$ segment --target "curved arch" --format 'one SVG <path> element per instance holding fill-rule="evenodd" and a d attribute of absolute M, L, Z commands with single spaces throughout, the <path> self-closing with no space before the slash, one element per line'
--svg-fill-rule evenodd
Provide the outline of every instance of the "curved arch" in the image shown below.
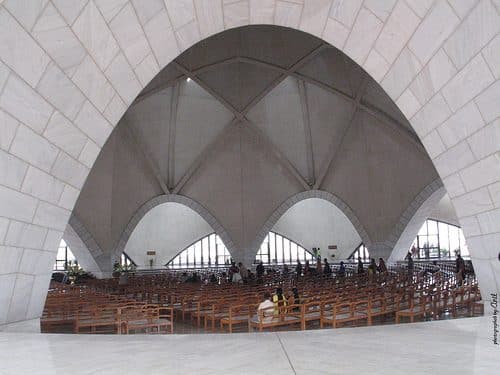
<path fill-rule="evenodd" d="M 205 238 L 209 239 L 211 237 L 209 236 L 218 235 L 214 232 L 210 233 L 211 234 L 201 236 L 201 237 L 194 241 L 171 257 L 168 262 L 163 265 L 167 267 L 171 264 L 171 263 L 183 253 L 188 252 L 190 248 L 194 246 L 195 244 L 199 243 L 203 246 L 202 242 Z M 196 264 L 194 268 L 200 268 L 216 266 L 220 264 L 217 263 L 217 258 L 215 258 L 216 260 L 216 264 L 214 265 L 210 264 L 210 265 L 204 263 L 199 266 L 201 267 L 198 267 Z M 224 243 L 224 246 L 228 253 L 230 258 L 232 258 L 231 254 L 227 248 Z M 225 261 L 222 265 L 226 265 Z M 210 254 L 209 257 L 210 259 Z M 176 267 L 171 267 L 174 268 Z"/>
<path fill-rule="evenodd" d="M 212 228 L 217 235 L 221 238 L 229 252 L 233 255 L 235 246 L 229 234 L 213 215 L 204 207 L 200 204 L 192 199 L 185 196 L 173 194 L 166 195 L 161 195 L 154 198 L 142 205 L 134 214 L 128 223 L 119 240 L 117 245 L 113 251 L 114 256 L 118 256 L 123 252 L 128 241 L 132 233 L 135 228 L 146 214 L 155 207 L 164 203 L 172 202 L 173 203 L 178 203 L 190 208 L 201 216 Z"/>
<path fill-rule="evenodd" d="M 131 18 L 117 24 L 145 32 L 139 36 L 144 48 L 143 65 L 132 68 L 126 58 L 138 57 L 128 49 L 130 38 L 115 38 L 128 34 L 111 26 L 109 21 L 117 14 L 103 16 L 93 1 L 83 2 L 77 10 L 50 3 L 60 11 L 50 13 L 58 27 L 74 31 L 75 43 L 56 43 L 48 38 L 46 45 L 35 33 L 33 23 L 44 20 L 45 7 L 31 17 L 23 17 L 24 7 L 15 7 L 7 13 L 5 2 L 0 5 L 5 40 L 12 50 L 2 50 L 0 84 L 3 88 L 0 107 L 5 111 L 8 140 L 2 147 L 11 153 L 16 148 L 18 153 L 8 163 L 20 168 L 17 158 L 53 175 L 39 181 L 37 190 L 27 194 L 18 183 L 0 186 L 0 197 L 7 205 L 0 204 L 0 215 L 10 221 L 34 222 L 50 230 L 52 246 L 61 237 L 78 194 L 109 132 L 149 80 L 179 54 L 199 41 L 226 29 L 245 24 L 270 24 L 291 27 L 314 35 L 337 47 L 368 72 L 386 90 L 410 121 L 430 155 L 450 195 L 472 249 L 480 283 L 484 283 L 486 296 L 500 289 L 500 281 L 495 274 L 498 264 L 495 242 L 500 232 L 495 220 L 499 214 L 500 195 L 490 193 L 498 191 L 500 160 L 495 156 L 500 148 L 494 137 L 498 112 L 491 103 L 497 102 L 499 77 L 487 65 L 497 66 L 498 51 L 491 42 L 499 33 L 499 29 L 485 31 L 481 24 L 483 17 L 466 17 L 474 12 L 490 17 L 489 24 L 498 24 L 499 10 L 489 1 L 477 2 L 467 10 L 456 11 L 451 4 L 443 1 L 409 6 L 402 0 L 395 2 L 393 10 L 379 19 L 374 14 L 373 4 L 310 1 L 300 4 L 271 1 L 261 8 L 259 2 L 247 2 L 248 12 L 235 12 L 232 3 L 203 7 L 178 7 L 161 3 L 160 9 L 147 9 L 151 2 L 126 2 L 116 13 L 126 12 L 132 7 L 141 7 L 139 20 L 133 11 Z M 78 141 L 52 138 L 43 132 L 52 115 L 63 117 L 66 129 L 80 129 L 83 135 Z M 81 51 L 81 61 L 90 62 L 85 79 L 76 80 L 75 67 L 65 60 L 76 45 Z M 57 199 L 46 196 L 53 183 L 52 176 L 68 186 L 68 192 Z M 458 113 L 478 114 L 477 107 L 481 112 L 474 130 L 454 131 L 465 128 Z M 41 305 L 42 282 L 30 281 L 27 285 L 38 291 L 30 298 L 30 304 Z M 35 308 L 18 316 L 19 320 L 35 317 L 40 309 Z M 76 116 L 83 106 L 89 116 L 78 126 Z M 24 300 L 23 294 L 12 287 L 12 301 Z M 32 59 L 17 60 L 20 51 L 27 51 Z M 11 308 L 12 302 L 0 308 L 4 316 Z M 404 16 L 409 21 L 402 24 L 393 19 Z M 88 80 L 98 84 L 99 90 L 88 86 Z M 42 150 L 47 152 L 44 158 L 37 157 Z M 88 34 L 99 35 L 98 42 Z M 487 54 L 481 54 L 486 47 L 491 51 Z M 472 36 L 464 42 L 464 33 Z M 443 49 L 446 42 L 447 54 Z"/>
<path fill-rule="evenodd" d="M 297 203 L 306 199 L 315 198 L 321 199 L 329 202 L 341 210 L 344 215 L 348 218 L 357 231 L 364 243 L 370 243 L 372 242 L 366 230 L 351 208 L 341 199 L 330 192 L 318 190 L 310 190 L 301 192 L 290 197 L 279 206 L 268 218 L 262 227 L 257 236 L 252 243 L 249 253 L 254 258 L 262 242 L 267 234 L 271 231 L 274 226 L 287 210 Z M 247 262 L 249 259 L 247 256 L 246 258 Z"/>
<path fill-rule="evenodd" d="M 388 242 L 388 245 L 392 250 L 388 260 L 393 262 L 403 259 L 406 255 L 411 244 L 414 240 L 418 232 L 437 204 L 446 193 L 446 190 L 440 180 L 436 180 L 427 186 L 422 192 L 417 195 L 413 201 L 403 213 Z"/>

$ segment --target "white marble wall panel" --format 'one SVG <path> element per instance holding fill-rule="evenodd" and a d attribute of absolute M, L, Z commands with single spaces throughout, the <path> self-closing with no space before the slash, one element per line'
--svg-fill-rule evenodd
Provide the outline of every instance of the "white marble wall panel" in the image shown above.
<path fill-rule="evenodd" d="M 408 4 L 415 12 L 418 16 L 423 18 L 424 17 L 431 6 L 433 4 L 434 0 L 405 0 Z"/>
<path fill-rule="evenodd" d="M 148 23 L 144 25 L 144 29 L 152 49 L 158 62 L 162 67 L 166 65 L 179 54 L 179 48 L 167 14 L 166 10 L 162 10 L 151 19 Z"/>
<path fill-rule="evenodd" d="M 415 54 L 422 64 L 426 64 L 428 61 L 450 35 L 461 20 L 455 14 L 453 10 L 445 0 L 437 0 L 431 9 L 419 26 L 410 40 L 408 46 Z M 420 2 L 422 0 L 416 0 L 414 3 Z"/>
<path fill-rule="evenodd" d="M 23 249 L 23 255 L 19 267 L 19 273 L 24 274 L 31 275 L 37 273 L 37 269 L 39 264 L 43 264 L 40 261 L 41 258 L 46 252 L 32 249 Z M 47 271 L 45 269 L 44 273 Z"/>
<path fill-rule="evenodd" d="M 500 79 L 490 86 L 479 95 L 475 100 L 483 117 L 486 122 L 490 122 L 500 116 L 500 107 L 499 103 L 500 99 Z"/>
<path fill-rule="evenodd" d="M 74 120 L 86 98 L 70 79 L 66 76 L 62 70 L 53 63 L 51 63 L 37 86 L 38 92 L 48 101 L 69 119 Z"/>
<path fill-rule="evenodd" d="M 465 139 L 478 130 L 485 124 L 478 109 L 474 102 L 470 102 L 463 107 L 438 127 L 437 130 L 447 148 L 451 147 Z"/>
<path fill-rule="evenodd" d="M 399 109 L 405 116 L 407 118 L 411 118 L 421 107 L 421 105 L 416 97 L 410 89 L 406 89 L 401 95 L 396 102 L 395 102 Z"/>
<path fill-rule="evenodd" d="M 14 190 L 4 187 L 0 185 L 0 199 L 2 203 L 0 206 L 0 216 L 13 219 L 29 222 L 33 219 L 37 204 L 37 200 L 32 197 Z"/>
<path fill-rule="evenodd" d="M 63 152 L 60 152 L 55 162 L 51 172 L 54 176 L 67 183 L 77 188 L 81 188 L 87 176 L 89 169 L 83 165 Z"/>
<path fill-rule="evenodd" d="M 94 105 L 102 112 L 107 106 L 115 93 L 113 88 L 105 76 L 95 63 L 93 59 L 88 54 L 76 70 L 72 79 L 73 81 Z"/>
<path fill-rule="evenodd" d="M 497 209 L 483 213 L 482 213 L 477 216 L 481 230 L 482 234 L 499 233 L 500 231 L 500 209 Z"/>
<path fill-rule="evenodd" d="M 93 1 L 89 1 L 74 23 L 72 28 L 77 36 L 95 60 L 98 65 L 101 69 L 106 69 L 119 51 L 119 47 L 103 17 Z"/>
<path fill-rule="evenodd" d="M 338 0 L 334 0 L 332 4 L 329 16 L 334 19 L 340 22 L 346 26 L 351 28 L 355 20 L 362 3 L 362 0 L 354 0 L 348 1 Z"/>
<path fill-rule="evenodd" d="M 0 148 L 7 150 L 9 149 L 12 142 L 15 136 L 17 129 L 18 125 L 18 121 L 11 116 L 5 112 L 0 110 Z"/>
<path fill-rule="evenodd" d="M 492 123 L 486 126 L 468 138 L 468 142 L 474 155 L 479 159 L 483 158 L 496 152 L 498 152 L 498 146 L 500 143 L 500 118 Z"/>
<path fill-rule="evenodd" d="M 142 86 L 146 86 L 156 75 L 159 71 L 159 67 L 157 62 L 152 52 L 151 52 L 147 57 L 143 59 L 135 69 L 135 72 Z"/>
<path fill-rule="evenodd" d="M 19 189 L 21 186 L 28 167 L 26 163 L 12 155 L 6 152 L 0 150 L 0 171 L 2 171 L 0 174 L 0 184 L 9 187 L 16 189 Z"/>
<path fill-rule="evenodd" d="M 241 1 L 229 4 L 224 4 L 224 19 L 225 27 L 228 28 L 242 26 L 248 24 L 249 20 L 249 5 L 248 0 L 243 0 L 245 1 Z"/>
<path fill-rule="evenodd" d="M 441 177 L 445 177 L 453 173 L 458 171 L 474 162 L 475 158 L 470 149 L 467 142 L 463 141 L 448 149 L 434 160 L 434 164 Z"/>
<path fill-rule="evenodd" d="M 43 247 L 44 242 L 47 232 L 46 228 L 30 224 L 20 222 L 12 220 L 10 223 L 8 231 L 5 238 L 5 245 L 33 248 L 34 249 L 38 249 Z"/>
<path fill-rule="evenodd" d="M 4 5 L 16 18 L 23 26 L 28 31 L 32 29 L 34 24 L 48 2 L 48 0 L 5 0 Z"/>
<path fill-rule="evenodd" d="M 77 158 L 84 146 L 87 140 L 87 136 L 70 121 L 60 113 L 56 111 L 52 116 L 43 134 L 49 141 L 69 154 L 74 157 Z"/>
<path fill-rule="evenodd" d="M 61 68 L 71 77 L 74 71 L 84 58 L 87 53 L 68 25 L 53 5 L 49 3 L 39 18 L 33 29 L 33 36 Z"/>
<path fill-rule="evenodd" d="M 4 241 L 10 222 L 8 219 L 1 217 L 0 218 L 0 244 L 4 244 Z"/>
<path fill-rule="evenodd" d="M 90 169 L 95 161 L 100 151 L 100 149 L 94 142 L 89 139 L 85 145 L 78 159 L 83 164 Z"/>
<path fill-rule="evenodd" d="M 489 191 L 492 199 L 495 206 L 500 208 L 500 182 L 496 182 L 498 183 L 491 184 L 488 188 Z"/>
<path fill-rule="evenodd" d="M 473 6 L 479 1 L 477 0 L 448 0 L 448 1 L 460 18 L 465 18 L 469 12 L 472 7 Z"/>
<path fill-rule="evenodd" d="M 494 81 L 494 78 L 486 63 L 481 55 L 478 55 L 453 78 L 442 90 L 444 96 L 451 109 L 455 111 L 465 104 L 471 99 L 480 93 Z"/>
<path fill-rule="evenodd" d="M 134 9 L 130 3 L 127 3 L 121 10 L 112 20 L 110 23 L 110 27 L 120 46 L 125 55 L 134 69 L 150 52 L 150 48 L 147 40 L 145 36 L 141 25 L 137 17 Z"/>
<path fill-rule="evenodd" d="M 42 226 L 58 230 L 64 230 L 65 228 L 71 212 L 69 211 L 49 203 L 40 201 L 32 223 Z"/>
<path fill-rule="evenodd" d="M 12 273 L 8 274 L 0 275 L 0 284 L 3 286 L 0 289 L 0 324 L 7 323 L 7 315 L 10 304 L 11 297 L 13 292 L 16 278 L 16 273 Z M 2 251 L 2 247 L 0 247 L 0 254 Z"/>
<path fill-rule="evenodd" d="M 57 204 L 64 188 L 64 184 L 60 181 L 56 179 L 51 175 L 40 170 L 32 166 L 30 166 L 26 174 L 22 187 L 22 191 L 35 197 L 52 203 Z"/>
<path fill-rule="evenodd" d="M 65 19 L 68 25 L 72 25 L 82 10 L 85 5 L 87 4 L 88 0 L 52 0 L 53 5 L 54 4 Z"/>
<path fill-rule="evenodd" d="M 0 8 L 0 25 L 2 25 L 2 31 L 0 34 L 0 56 L 3 62 L 22 77 L 30 85 L 34 87 L 41 77 L 49 62 L 49 58 L 46 54 L 29 35 L 4 8 Z M 12 0 L 12 4 L 16 3 L 16 0 Z M 30 5 L 26 9 L 33 9 Z"/>
<path fill-rule="evenodd" d="M 201 0 L 194 0 L 194 4 L 199 25 L 200 31 L 202 37 L 206 37 L 214 34 L 223 30 L 224 28 L 224 18 L 222 9 L 222 5 L 221 1 Z"/>
<path fill-rule="evenodd" d="M 442 48 L 430 59 L 429 63 L 428 63 L 415 78 L 410 86 L 410 88 L 421 104 L 425 104 L 434 94 L 456 74 L 457 70 Z"/>
<path fill-rule="evenodd" d="M 396 3 L 396 0 L 365 0 L 363 5 L 379 18 L 382 22 L 386 22 L 387 19 L 390 15 Z"/>
<path fill-rule="evenodd" d="M 388 62 L 378 53 L 376 49 L 372 49 L 369 54 L 363 66 L 363 67 L 375 80 L 380 81 L 385 75 L 389 69 L 390 66 Z"/>
<path fill-rule="evenodd" d="M 124 55 L 121 52 L 112 62 L 105 73 L 116 90 L 124 101 L 129 105 L 134 100 L 136 95 L 140 92 L 141 86 L 138 80 L 126 59 Z"/>
<path fill-rule="evenodd" d="M 378 52 L 384 57 L 387 62 L 392 63 L 395 61 L 398 55 L 405 45 L 420 22 L 420 18 L 403 2 L 398 2 L 387 21 L 386 21 L 375 46 Z"/>
<path fill-rule="evenodd" d="M 45 127 L 53 110 L 52 106 L 48 103 L 28 85 L 16 76 L 11 74 L 8 79 L 0 98 L 0 107 L 22 122 L 30 127 L 37 132 L 41 133 Z"/>
<path fill-rule="evenodd" d="M 314 35 L 321 35 L 323 31 L 328 17 L 328 13 L 333 0 L 318 0 L 311 2 L 304 2 L 304 6 L 302 12 L 300 28 L 306 32 L 310 33 Z"/>
<path fill-rule="evenodd" d="M 79 190 L 76 189 L 69 185 L 65 185 L 62 193 L 59 200 L 58 205 L 68 210 L 72 210 L 78 198 L 79 194 Z"/>
<path fill-rule="evenodd" d="M 334 19 L 328 18 L 323 34 L 323 39 L 327 42 L 340 49 L 344 47 L 346 41 L 349 35 L 350 30 L 342 24 Z"/>
<path fill-rule="evenodd" d="M 10 72 L 9 68 L 4 64 L 0 61 L 0 91 L 4 90 L 3 89 L 3 87 L 7 79 Z"/>
<path fill-rule="evenodd" d="M 21 320 L 19 317 L 26 317 L 27 315 L 28 303 L 25 303 L 30 300 L 33 287 L 34 280 L 34 276 L 18 273 L 17 275 L 8 313 L 7 317 L 7 321 L 13 322 Z"/>
<path fill-rule="evenodd" d="M 31 164 L 40 168 L 45 171 L 49 172 L 57 156 L 58 150 L 55 146 L 49 143 L 44 137 L 40 136 L 24 125 L 20 124 L 10 149 L 10 152 L 15 155 Z"/>
<path fill-rule="evenodd" d="M 458 218 L 465 217 L 478 214 L 479 213 L 490 210 L 494 208 L 487 188 L 482 188 L 472 192 L 464 194 L 451 200 L 456 211 Z"/>
<path fill-rule="evenodd" d="M 495 155 L 492 155 L 480 160 L 469 166 L 461 170 L 460 174 L 465 186 L 468 191 L 496 182 L 500 179 L 500 152 Z"/>
<path fill-rule="evenodd" d="M 362 8 L 359 12 L 358 16 L 345 45 L 344 50 L 350 57 L 361 65 L 368 55 L 373 44 L 377 38 L 383 26 L 382 22 L 373 14 L 364 8 Z"/>
<path fill-rule="evenodd" d="M 49 229 L 47 234 L 43 248 L 43 250 L 54 253 L 57 253 L 60 242 L 63 232 L 51 229 Z"/>
<path fill-rule="evenodd" d="M 434 130 L 429 133 L 429 134 L 422 138 L 422 142 L 425 147 L 427 152 L 432 159 L 436 158 L 439 155 L 447 149 L 441 138 L 439 134 Z"/>
<path fill-rule="evenodd" d="M 164 2 L 161 0 L 132 0 L 132 3 L 135 9 L 137 15 L 141 24 L 144 25 L 156 15 L 160 12 L 165 10 Z"/>
<path fill-rule="evenodd" d="M 192 0 L 164 0 L 165 4 L 173 26 L 176 30 L 187 24 L 192 22 L 195 18 L 195 10 L 194 5 Z"/>
<path fill-rule="evenodd" d="M 116 94 L 112 99 L 105 110 L 104 115 L 110 124 L 114 125 L 118 122 L 125 112 L 127 108 L 125 104 L 121 98 Z"/>
<path fill-rule="evenodd" d="M 51 273 L 43 273 L 35 276 L 33 287 L 30 299 L 28 305 L 27 315 L 27 319 L 32 319 L 41 316 L 49 284 L 50 283 Z M 47 263 L 50 267 L 53 263 L 54 258 L 47 254 L 43 254 L 45 255 L 40 257 L 40 264 L 44 264 L 47 270 Z"/>
<path fill-rule="evenodd" d="M 200 40 L 200 36 L 199 29 L 198 25 L 196 21 L 191 21 L 193 22 L 187 24 L 183 26 L 175 32 L 176 37 L 181 51 L 183 51 L 187 49 L 194 44 Z"/>
<path fill-rule="evenodd" d="M 250 14 L 250 22 L 253 24 L 272 24 L 274 17 L 275 4 L 275 0 L 250 0 L 249 4 Z"/>
<path fill-rule="evenodd" d="M 112 21 L 115 16 L 128 4 L 129 4 L 129 0 L 93 0 L 99 9 L 102 15 L 108 24 Z"/>
<path fill-rule="evenodd" d="M 421 65 L 413 53 L 408 48 L 404 48 L 401 53 L 394 63 L 389 71 L 385 76 L 381 83 L 382 86 L 389 95 L 394 99 L 398 98 L 416 75 L 421 70 Z"/>
<path fill-rule="evenodd" d="M 500 30 L 500 16 L 496 11 L 490 0 L 482 0 L 467 16 L 458 28 L 445 43 L 444 48 L 452 60 L 455 66 L 459 69 L 463 68 Z"/>
<path fill-rule="evenodd" d="M 276 4 L 274 22 L 275 24 L 287 27 L 298 27 L 300 20 L 301 13 L 302 9 L 302 5 L 300 4 L 277 0 Z"/>
<path fill-rule="evenodd" d="M 113 128 L 109 124 L 105 118 L 97 111 L 89 101 L 86 101 L 83 106 L 76 119 L 75 120 L 75 125 L 86 134 L 98 145 L 102 147 L 109 136 Z"/>
<path fill-rule="evenodd" d="M 415 130 L 420 137 L 424 137 L 438 125 L 448 118 L 452 113 L 442 95 L 438 93 L 418 112 L 415 115 L 411 120 L 413 126 Z"/>
<path fill-rule="evenodd" d="M 490 68 L 496 79 L 500 79 L 500 57 L 498 53 L 500 49 L 500 33 L 483 49 L 482 53 L 487 63 Z"/>

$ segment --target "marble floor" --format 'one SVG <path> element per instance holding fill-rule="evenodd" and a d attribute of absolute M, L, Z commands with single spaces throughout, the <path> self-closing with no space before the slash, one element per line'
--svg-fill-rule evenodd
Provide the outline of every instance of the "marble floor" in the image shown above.
<path fill-rule="evenodd" d="M 485 317 L 370 327 L 331 329 L 296 332 L 225 334 L 154 335 L 133 335 L 129 336 L 16 333 L 0 332 L 0 374 L 171 374 L 413 374 L 498 374 L 500 367 L 500 346 L 492 344 L 493 325 L 491 317 Z"/>

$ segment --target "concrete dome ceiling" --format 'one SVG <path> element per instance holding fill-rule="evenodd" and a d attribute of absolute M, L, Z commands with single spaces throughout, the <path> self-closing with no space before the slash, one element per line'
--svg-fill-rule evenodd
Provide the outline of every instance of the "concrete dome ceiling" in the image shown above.
<path fill-rule="evenodd" d="M 154 196 L 173 193 L 188 196 L 209 210 L 229 233 L 237 249 L 246 252 L 265 221 L 280 204 L 294 194 L 311 189 L 326 190 L 342 198 L 363 223 L 377 219 L 377 224 L 370 233 L 374 241 L 382 241 L 412 199 L 428 184 L 437 178 L 437 174 L 411 126 L 382 88 L 342 52 L 318 39 L 302 32 L 271 26 L 252 26 L 227 31 L 204 40 L 182 54 L 158 74 L 136 99 L 119 123 L 103 149 L 83 189 L 74 211 L 103 248 L 114 248 L 130 218 L 138 208 Z M 352 189 L 367 182 L 371 181 L 370 189 Z M 255 209 L 255 205 L 263 205 L 265 209 Z"/>

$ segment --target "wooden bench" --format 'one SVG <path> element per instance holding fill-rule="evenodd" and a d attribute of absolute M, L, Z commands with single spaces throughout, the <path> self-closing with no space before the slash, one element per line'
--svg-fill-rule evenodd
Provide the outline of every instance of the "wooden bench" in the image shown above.
<path fill-rule="evenodd" d="M 359 322 L 366 321 L 368 325 L 368 307 L 369 303 L 368 300 L 360 300 L 362 301 L 337 303 L 333 304 L 333 306 L 331 315 L 324 313 L 327 311 L 328 303 L 331 305 L 331 302 L 327 302 L 322 305 L 322 314 L 320 322 L 321 329 L 327 324 L 330 325 L 334 328 L 338 327 L 340 324 L 348 322 Z"/>
<path fill-rule="evenodd" d="M 276 312 L 274 307 L 258 310 L 256 315 L 255 315 L 248 320 L 249 331 L 251 332 L 256 327 L 260 332 L 267 328 L 275 329 L 275 327 L 299 324 L 301 330 L 303 325 L 302 323 L 303 319 L 301 305 L 296 304 L 295 305 L 283 306 L 279 307 Z M 271 311 L 273 315 L 269 315 Z"/>
<path fill-rule="evenodd" d="M 145 305 L 143 306 L 130 306 L 119 308 L 118 319 L 119 329 L 119 333 L 129 334 L 132 330 L 134 332 L 141 330 L 150 333 L 162 333 L 162 328 L 164 328 L 166 333 L 168 332 L 173 333 L 173 310 L 171 307 L 167 307 L 155 305 Z"/>
<path fill-rule="evenodd" d="M 233 333 L 233 326 L 244 324 L 247 324 L 250 319 L 256 314 L 257 304 L 250 304 L 246 303 L 248 304 L 232 305 L 228 311 L 228 315 L 220 319 L 220 326 L 223 331 L 225 326 L 227 326 L 229 333 Z"/>

